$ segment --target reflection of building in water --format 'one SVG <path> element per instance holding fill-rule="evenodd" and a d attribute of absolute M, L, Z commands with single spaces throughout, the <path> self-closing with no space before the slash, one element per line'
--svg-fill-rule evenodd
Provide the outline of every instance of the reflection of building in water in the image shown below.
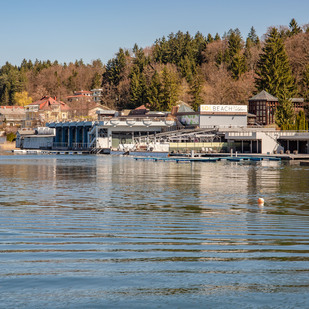
<path fill-rule="evenodd" d="M 242 196 L 246 195 L 247 191 L 248 175 L 247 170 L 237 163 L 226 162 L 222 161 L 215 164 L 202 164 L 200 165 L 196 164 L 196 169 L 200 171 L 201 178 L 200 183 L 201 192 L 203 192 L 207 195 L 212 196 L 215 202 L 220 196 L 226 198 L 239 194 Z M 229 202 L 233 203 L 233 199 Z"/>
<path fill-rule="evenodd" d="M 56 158 L 51 158 L 40 160 L 30 160 L 29 161 L 27 157 L 25 160 L 21 160 L 15 161 L 8 165 L 1 165 L 1 177 L 10 179 L 11 178 L 16 179 L 17 182 L 28 182 L 34 184 L 40 185 L 40 183 L 46 180 L 51 181 L 56 181 Z"/>
<path fill-rule="evenodd" d="M 147 207 L 160 208 L 164 207 L 174 211 L 180 210 L 183 212 L 184 207 L 194 207 L 198 209 L 200 202 L 199 198 L 200 194 L 198 182 L 200 177 L 192 173 L 190 165 L 182 165 L 177 163 L 136 161 L 129 158 L 114 157 L 112 164 L 111 181 L 118 190 L 122 190 L 121 194 L 127 205 L 131 205 L 131 207 Z"/>
<path fill-rule="evenodd" d="M 252 165 L 248 171 L 248 195 L 251 196 L 261 195 L 265 195 L 277 192 L 280 185 L 280 169 L 278 168 L 279 162 L 262 161 L 257 165 Z"/>
<path fill-rule="evenodd" d="M 280 180 L 280 170 L 276 167 L 281 163 L 276 162 L 264 161 L 257 163 L 248 163 L 226 162 L 222 161 L 215 164 L 196 164 L 196 169 L 200 174 L 200 190 L 207 200 L 207 203 L 221 203 L 219 199 L 222 199 L 230 204 L 250 204 L 255 197 L 262 191 L 266 194 L 277 192 Z"/>

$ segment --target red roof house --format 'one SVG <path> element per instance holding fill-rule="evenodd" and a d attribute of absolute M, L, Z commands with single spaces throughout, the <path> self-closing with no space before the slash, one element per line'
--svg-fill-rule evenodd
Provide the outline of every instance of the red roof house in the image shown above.
<path fill-rule="evenodd" d="M 39 121 L 41 124 L 47 122 L 62 121 L 66 121 L 68 118 L 68 113 L 70 109 L 68 105 L 61 101 L 56 101 L 56 97 L 44 96 L 43 98 L 26 106 L 26 121 Z M 28 126 L 32 126 L 29 123 Z"/>

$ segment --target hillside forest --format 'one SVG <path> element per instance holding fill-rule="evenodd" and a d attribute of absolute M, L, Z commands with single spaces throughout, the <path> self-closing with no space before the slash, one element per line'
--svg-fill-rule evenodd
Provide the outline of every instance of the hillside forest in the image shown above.
<path fill-rule="evenodd" d="M 82 59 L 74 62 L 61 64 L 56 61 L 25 60 L 18 66 L 7 63 L 0 68 L 0 105 L 26 105 L 46 95 L 54 96 L 63 101 L 75 91 L 103 88 L 102 104 L 118 110 L 134 108 L 144 104 L 150 109 L 168 111 L 180 100 L 188 103 L 197 111 L 199 104 L 247 104 L 250 97 L 263 89 L 279 98 L 282 102 L 291 97 L 301 97 L 309 102 L 309 25 L 300 26 L 293 18 L 288 26 L 269 27 L 268 32 L 259 39 L 253 26 L 247 35 L 243 36 L 238 29 L 231 29 L 221 37 L 217 34 L 209 34 L 205 36 L 199 32 L 194 35 L 180 31 L 158 39 L 149 47 L 142 48 L 136 45 L 131 49 L 121 49 L 105 65 L 98 59 L 89 64 L 85 64 Z"/>

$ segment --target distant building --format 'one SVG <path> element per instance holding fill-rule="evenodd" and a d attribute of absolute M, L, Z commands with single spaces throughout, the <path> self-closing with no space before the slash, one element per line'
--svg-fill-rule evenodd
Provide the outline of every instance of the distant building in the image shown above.
<path fill-rule="evenodd" d="M 91 91 L 87 91 L 81 90 L 82 91 L 78 91 L 74 92 L 74 94 L 70 96 L 67 96 L 66 99 L 69 102 L 80 102 L 87 101 L 89 102 L 93 100 L 92 97 L 92 93 Z"/>
<path fill-rule="evenodd" d="M 3 126 L 3 125 L 10 126 L 15 126 L 19 127 L 23 126 L 26 118 L 25 110 L 24 107 L 20 106 L 0 106 L 0 125 Z"/>
<path fill-rule="evenodd" d="M 132 116 L 145 115 L 150 111 L 149 109 L 144 106 L 146 105 L 142 105 L 130 111 L 129 115 Z"/>
<path fill-rule="evenodd" d="M 190 126 L 198 126 L 199 124 L 199 112 L 195 112 L 191 107 L 190 105 L 182 101 L 178 101 L 175 106 L 173 106 L 171 114 L 177 118 L 181 124 L 187 127 Z"/>
<path fill-rule="evenodd" d="M 96 103 L 100 103 L 101 102 L 101 98 L 103 90 L 101 89 L 91 89 L 93 99 Z"/>
<path fill-rule="evenodd" d="M 104 121 L 104 120 L 109 118 L 116 117 L 119 115 L 119 114 L 120 113 L 115 110 L 111 110 L 107 108 L 104 108 L 103 105 L 101 110 L 97 110 L 96 112 L 98 119 L 98 121 Z"/>
<path fill-rule="evenodd" d="M 98 114 L 103 113 L 104 115 L 104 113 L 107 109 L 107 108 L 97 103 L 93 103 L 95 104 L 89 109 L 88 114 L 88 119 L 93 120 L 98 120 Z"/>
<path fill-rule="evenodd" d="M 75 90 L 74 95 L 89 96 L 91 97 L 92 95 L 92 91 L 88 91 L 82 90 L 80 91 L 76 91 Z"/>
<path fill-rule="evenodd" d="M 65 103 L 60 101 L 56 101 L 56 97 L 52 98 L 52 97 L 45 96 L 41 99 L 26 106 L 26 122 L 25 127 L 31 127 L 43 124 L 47 122 L 64 121 L 68 120 L 69 113 L 70 107 Z"/>
<path fill-rule="evenodd" d="M 279 104 L 278 99 L 264 90 L 249 99 L 249 113 L 256 115 L 256 122 L 261 125 L 268 125 L 275 124 L 275 116 L 276 110 Z M 300 98 L 292 98 L 291 100 L 293 104 L 294 111 L 297 113 L 301 110 L 303 110 L 304 104 L 304 99 Z"/>
<path fill-rule="evenodd" d="M 35 129 L 24 128 L 19 130 L 16 135 L 16 147 L 22 149 L 52 149 L 54 137 L 55 137 L 56 131 L 55 129 L 46 127 L 39 127 Z"/>

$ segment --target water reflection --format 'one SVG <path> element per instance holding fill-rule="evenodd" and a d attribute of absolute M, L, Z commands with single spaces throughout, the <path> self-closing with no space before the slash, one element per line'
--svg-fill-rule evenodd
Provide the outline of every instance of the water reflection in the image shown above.
<path fill-rule="evenodd" d="M 308 277 L 309 241 L 308 205 L 309 169 L 298 166 L 293 166 L 278 162 L 238 163 L 221 162 L 211 163 L 178 164 L 173 162 L 152 162 L 138 161 L 125 157 L 95 156 L 28 156 L 12 157 L 0 156 L 0 225 L 0 265 L 1 290 L 0 299 L 4 307 L 37 307 L 58 308 L 69 307 L 148 308 L 165 307 L 194 308 L 239 306 L 261 308 L 270 301 L 273 307 L 282 307 L 282 300 L 289 307 L 299 306 L 308 307 L 309 303 L 307 292 L 309 281 Z M 265 199 L 264 208 L 259 208 L 256 198 L 262 195 Z"/>

